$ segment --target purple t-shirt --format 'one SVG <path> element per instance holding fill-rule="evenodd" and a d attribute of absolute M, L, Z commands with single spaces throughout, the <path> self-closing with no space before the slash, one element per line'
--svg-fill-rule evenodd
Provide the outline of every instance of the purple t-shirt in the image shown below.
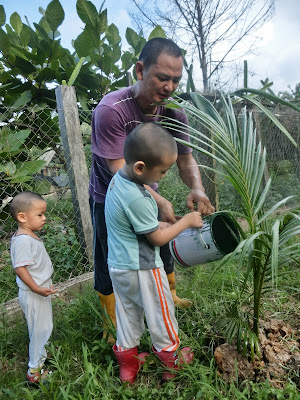
<path fill-rule="evenodd" d="M 108 94 L 102 99 L 95 109 L 92 116 L 92 163 L 89 189 L 89 193 L 95 202 L 100 203 L 104 203 L 107 189 L 112 176 L 106 161 L 106 159 L 114 160 L 124 158 L 123 153 L 124 143 L 127 136 L 139 123 L 148 122 L 155 122 L 162 121 L 164 116 L 176 119 L 184 124 L 188 123 L 186 114 L 182 110 L 168 109 L 162 106 L 158 106 L 157 111 L 157 116 L 148 116 L 142 113 L 132 96 L 131 87 L 127 87 Z M 168 130 L 173 136 L 190 142 L 189 136 L 183 132 L 178 132 L 168 128 Z M 186 154 L 191 153 L 192 149 L 177 142 L 178 150 L 178 154 Z M 152 188 L 156 189 L 157 185 Z"/>

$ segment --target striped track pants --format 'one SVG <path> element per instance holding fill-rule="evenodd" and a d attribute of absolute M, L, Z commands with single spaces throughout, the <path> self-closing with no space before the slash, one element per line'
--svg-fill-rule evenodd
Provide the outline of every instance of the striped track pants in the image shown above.
<path fill-rule="evenodd" d="M 110 274 L 113 285 L 116 301 L 117 337 L 117 345 L 119 350 L 126 349 L 130 349 L 139 345 L 141 337 L 145 329 L 144 319 L 144 315 L 151 338 L 152 343 L 157 351 L 175 351 L 178 347 L 180 343 L 178 336 L 178 325 L 175 316 L 175 311 L 167 277 L 163 267 L 155 269 L 141 270 L 125 270 L 109 267 Z"/>

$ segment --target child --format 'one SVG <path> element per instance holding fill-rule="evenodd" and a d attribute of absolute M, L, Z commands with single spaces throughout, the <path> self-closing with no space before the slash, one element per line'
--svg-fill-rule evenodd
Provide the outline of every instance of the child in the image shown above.
<path fill-rule="evenodd" d="M 117 340 L 113 348 L 119 365 L 121 382 L 133 383 L 141 365 L 148 353 L 138 354 L 137 347 L 145 329 L 144 320 L 145 315 L 153 346 L 153 352 L 167 369 L 163 373 L 162 379 L 166 381 L 174 377 L 179 364 L 193 362 L 193 353 L 189 347 L 183 348 L 177 356 L 176 351 L 179 347 L 178 328 L 174 310 L 174 305 L 167 278 L 159 252 L 159 247 L 167 243 L 188 227 L 202 227 L 201 213 L 197 212 L 188 213 L 173 225 L 157 221 L 158 208 L 154 199 L 144 186 L 158 182 L 177 160 L 177 146 L 173 137 L 159 125 L 151 122 L 139 125 L 126 137 L 124 151 L 125 164 L 112 179 L 107 192 L 105 206 L 105 216 L 108 234 L 108 265 L 116 300 Z"/>
<path fill-rule="evenodd" d="M 58 291 L 53 288 L 51 277 L 53 270 L 51 261 L 43 243 L 34 232 L 42 229 L 46 221 L 45 213 L 47 205 L 41 196 L 35 193 L 29 192 L 23 192 L 16 195 L 13 199 L 10 206 L 10 211 L 12 216 L 18 225 L 18 229 L 11 239 L 11 257 L 13 266 L 17 276 L 16 279 L 19 290 L 19 302 L 22 310 L 26 318 L 29 334 L 29 359 L 27 377 L 28 381 L 34 383 L 38 382 L 47 376 L 48 372 L 42 369 L 47 355 L 45 347 L 53 330 L 51 295 Z"/>

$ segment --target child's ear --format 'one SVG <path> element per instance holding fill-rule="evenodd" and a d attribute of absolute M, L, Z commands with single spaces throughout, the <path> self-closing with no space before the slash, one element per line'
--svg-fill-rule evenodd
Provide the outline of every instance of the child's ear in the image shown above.
<path fill-rule="evenodd" d="M 135 162 L 135 163 L 133 167 L 134 171 L 137 175 L 141 175 L 143 172 L 145 165 L 146 164 L 142 161 L 139 161 Z"/>
<path fill-rule="evenodd" d="M 18 222 L 22 222 L 20 223 L 26 222 L 26 217 L 25 213 L 21 212 L 17 214 L 17 218 Z"/>

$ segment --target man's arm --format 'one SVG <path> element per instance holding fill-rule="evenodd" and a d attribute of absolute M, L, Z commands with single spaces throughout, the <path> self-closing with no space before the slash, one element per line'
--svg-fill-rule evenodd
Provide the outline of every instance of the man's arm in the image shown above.
<path fill-rule="evenodd" d="M 111 173 L 114 175 L 122 168 L 125 162 L 125 159 L 123 158 L 121 159 L 106 159 L 107 164 Z"/>
<path fill-rule="evenodd" d="M 215 211 L 208 198 L 205 193 L 205 190 L 202 184 L 201 176 L 199 168 L 196 162 L 191 153 L 183 155 L 178 155 L 177 162 L 178 167 L 180 176 L 182 180 L 191 190 L 191 191 L 187 197 L 186 200 L 187 205 L 190 210 L 194 210 L 194 203 L 197 203 L 197 210 L 205 215 L 209 214 Z"/>

